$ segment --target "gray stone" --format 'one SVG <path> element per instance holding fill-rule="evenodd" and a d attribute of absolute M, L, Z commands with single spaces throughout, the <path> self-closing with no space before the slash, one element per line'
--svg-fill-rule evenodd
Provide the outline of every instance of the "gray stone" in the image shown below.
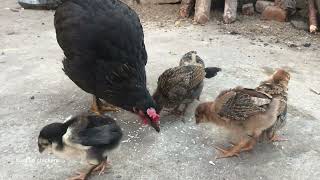
<path fill-rule="evenodd" d="M 242 7 L 242 14 L 250 16 L 254 14 L 254 8 L 253 3 L 248 3 L 250 4 L 244 4 Z"/>
<path fill-rule="evenodd" d="M 262 13 L 267 6 L 273 6 L 274 4 L 274 2 L 268 1 L 257 1 L 255 7 L 256 11 L 260 13 Z"/>

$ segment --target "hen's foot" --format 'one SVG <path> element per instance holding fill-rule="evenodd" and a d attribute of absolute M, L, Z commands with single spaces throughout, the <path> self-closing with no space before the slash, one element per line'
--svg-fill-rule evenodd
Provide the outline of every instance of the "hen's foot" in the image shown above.
<path fill-rule="evenodd" d="M 116 112 L 120 111 L 120 108 L 119 108 L 108 103 L 103 103 L 100 99 L 95 96 L 93 96 L 93 101 L 91 107 L 91 109 L 90 110 L 95 113 L 99 115 L 103 114 L 107 112 Z"/>
<path fill-rule="evenodd" d="M 91 106 L 90 111 L 96 114 L 101 115 L 100 110 L 99 112 L 99 107 L 97 101 L 99 100 L 94 96 L 93 95 L 93 100 Z"/>
<path fill-rule="evenodd" d="M 271 142 L 276 142 L 287 141 L 289 140 L 285 138 L 275 134 L 276 135 L 274 135 L 268 140 Z"/>
<path fill-rule="evenodd" d="M 110 165 L 107 160 L 105 160 L 98 165 L 98 166 L 93 169 L 93 172 L 98 172 L 98 175 L 104 174 L 105 172 L 106 167 L 109 165 Z"/>
<path fill-rule="evenodd" d="M 108 103 L 103 103 L 105 104 L 100 105 L 99 109 L 101 113 L 110 112 L 119 112 L 120 110 L 121 109 Z"/>
<path fill-rule="evenodd" d="M 239 151 L 235 151 L 234 148 L 228 149 L 230 150 L 225 150 L 225 149 L 218 147 L 214 147 L 222 153 L 222 154 L 217 157 L 217 159 L 226 158 L 235 156 L 239 157 Z"/>
<path fill-rule="evenodd" d="M 77 172 L 78 175 L 67 179 L 68 180 L 86 180 L 88 178 L 89 174 L 87 173 L 81 172 Z"/>

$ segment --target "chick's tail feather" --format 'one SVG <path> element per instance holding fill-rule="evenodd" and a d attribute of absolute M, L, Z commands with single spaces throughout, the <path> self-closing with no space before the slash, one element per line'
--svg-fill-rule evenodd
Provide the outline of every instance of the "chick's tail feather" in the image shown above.
<path fill-rule="evenodd" d="M 217 75 L 217 73 L 221 71 L 221 68 L 215 67 L 207 67 L 209 68 L 205 68 L 206 75 L 204 76 L 207 78 L 211 78 Z"/>

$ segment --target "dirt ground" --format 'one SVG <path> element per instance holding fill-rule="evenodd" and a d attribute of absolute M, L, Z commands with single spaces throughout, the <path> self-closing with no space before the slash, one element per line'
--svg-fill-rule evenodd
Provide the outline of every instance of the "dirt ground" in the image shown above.
<path fill-rule="evenodd" d="M 142 127 L 138 117 L 126 112 L 109 114 L 117 118 L 124 132 L 122 144 L 118 150 L 110 155 L 112 165 L 105 175 L 92 177 L 92 179 L 138 180 L 187 179 L 224 179 L 229 180 L 252 179 L 288 179 L 292 180 L 311 179 L 319 179 L 320 175 L 320 113 L 319 108 L 320 96 L 310 90 L 310 88 L 320 92 L 320 74 L 319 70 L 320 58 L 320 35 L 311 35 L 306 32 L 294 29 L 289 23 L 281 23 L 260 21 L 258 17 L 239 17 L 239 21 L 231 25 L 221 24 L 221 12 L 213 12 L 211 20 L 206 26 L 193 25 L 191 20 L 181 20 L 176 17 L 178 5 L 146 6 L 134 6 L 140 15 L 145 31 L 145 42 L 149 57 L 147 68 L 148 84 L 150 91 L 154 91 L 158 77 L 165 69 L 176 66 L 181 56 L 189 50 L 196 50 L 209 66 L 219 66 L 224 70 L 216 77 L 206 81 L 201 101 L 213 100 L 219 91 L 239 85 L 254 87 L 279 67 L 287 69 L 293 75 L 289 87 L 288 124 L 281 130 L 281 134 L 290 140 L 286 142 L 258 144 L 252 152 L 244 153 L 238 158 L 216 159 L 218 152 L 214 149 L 215 145 L 227 145 L 230 138 L 226 132 L 210 124 L 196 126 L 192 115 L 198 101 L 188 111 L 186 124 L 173 116 L 162 115 L 161 133 L 157 133 L 149 127 Z M 53 20 L 54 11 L 17 10 L 18 4 L 10 0 L 2 0 L 0 6 L 0 139 L 0 179 L 20 180 L 24 179 L 57 180 L 66 179 L 77 170 L 86 167 L 77 161 L 60 159 L 44 154 L 39 154 L 37 148 L 37 137 L 40 129 L 46 124 L 57 121 L 61 122 L 68 117 L 88 109 L 91 97 L 76 86 L 63 74 L 61 61 L 63 54 L 56 41 Z"/>

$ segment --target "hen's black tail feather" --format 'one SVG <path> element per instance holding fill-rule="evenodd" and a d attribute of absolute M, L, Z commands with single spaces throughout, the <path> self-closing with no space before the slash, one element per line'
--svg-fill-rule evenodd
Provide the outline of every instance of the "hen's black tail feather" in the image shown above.
<path fill-rule="evenodd" d="M 221 68 L 215 67 L 207 67 L 209 68 L 205 68 L 206 75 L 204 76 L 207 78 L 211 78 L 217 75 L 217 73 L 221 71 Z"/>

